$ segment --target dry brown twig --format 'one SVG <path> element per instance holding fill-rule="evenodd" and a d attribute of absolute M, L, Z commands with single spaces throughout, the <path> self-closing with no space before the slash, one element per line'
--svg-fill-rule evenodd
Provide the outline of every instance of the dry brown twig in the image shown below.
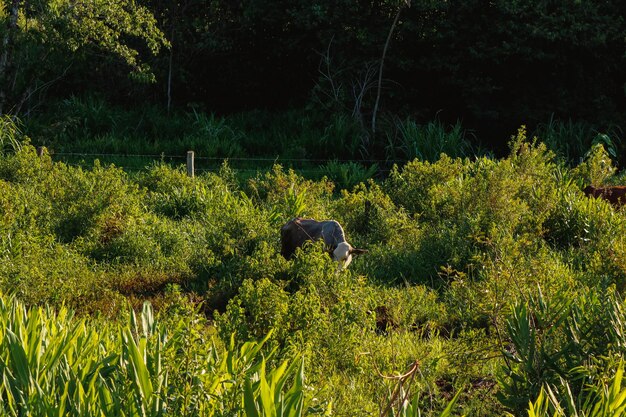
<path fill-rule="evenodd" d="M 419 360 L 415 360 L 407 372 L 401 375 L 397 375 L 387 376 L 382 374 L 378 369 L 376 370 L 379 376 L 384 379 L 397 381 L 387 404 L 382 410 L 379 417 L 387 417 L 395 404 L 397 404 L 399 410 L 408 399 L 410 394 L 410 389 L 414 380 L 416 375 L 420 372 L 419 367 Z M 404 388 L 406 383 L 406 389 Z M 400 396 L 402 400 L 399 400 Z"/>

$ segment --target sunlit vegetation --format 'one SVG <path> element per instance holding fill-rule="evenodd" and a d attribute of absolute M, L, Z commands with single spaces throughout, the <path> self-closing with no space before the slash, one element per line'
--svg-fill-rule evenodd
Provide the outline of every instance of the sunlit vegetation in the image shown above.
<path fill-rule="evenodd" d="M 573 169 L 522 128 L 510 140 L 508 157 L 453 158 L 442 153 L 436 161 L 415 160 L 393 167 L 387 176 L 373 180 L 364 169 L 354 166 L 352 177 L 328 163 L 328 175 L 338 171 L 341 188 L 328 178 L 309 179 L 279 165 L 242 177 L 226 163 L 217 172 L 188 177 L 183 167 L 158 162 L 132 173 L 98 162 L 85 169 L 54 161 L 46 151 L 40 157 L 16 127 L 4 127 L 0 163 L 0 302 L 0 360 L 2 412 L 8 415 L 293 415 L 369 416 L 374 415 L 543 415 L 619 407 L 625 345 L 623 339 L 626 317 L 622 296 L 626 280 L 626 219 L 622 210 L 582 194 L 583 185 L 620 182 L 605 146 L 598 142 Z M 370 250 L 341 272 L 318 245 L 307 246 L 288 262 L 279 255 L 279 227 L 295 215 L 340 221 L 353 245 Z"/>
<path fill-rule="evenodd" d="M 236 415 L 245 409 L 246 415 L 261 415 L 253 413 L 261 408 L 263 415 L 301 415 L 310 400 L 306 402 L 302 358 L 295 356 L 287 360 L 275 361 L 271 352 L 262 353 L 264 341 L 235 344 L 234 338 L 225 346 L 216 343 L 207 331 L 206 320 L 183 298 L 169 306 L 171 314 L 162 314 L 163 322 L 154 316 L 151 306 L 146 302 L 139 317 L 131 310 L 125 313 L 125 323 L 111 323 L 99 318 L 88 319 L 75 317 L 63 306 L 56 312 L 49 308 L 33 307 L 28 309 L 14 297 L 0 296 L 0 323 L 2 327 L 0 350 L 2 383 L 0 390 L 3 415 L 64 416 L 144 416 L 189 415 L 209 416 Z M 282 414 L 275 410 L 290 412 Z"/>
<path fill-rule="evenodd" d="M 626 12 L 623 1 L 393 0 L 366 2 L 343 0 L 236 2 L 221 0 L 139 1 L 0 0 L 0 416 L 182 416 L 249 417 L 588 416 L 625 415 L 626 393 L 623 378 L 626 349 L 626 208 L 584 195 L 583 187 L 625 184 L 624 95 Z M 296 216 L 340 221 L 352 245 L 369 250 L 346 269 L 338 268 L 318 243 L 304 245 L 289 262 L 279 255 L 281 225 Z M 183 165 L 189 150 L 195 151 L 195 177 Z"/>

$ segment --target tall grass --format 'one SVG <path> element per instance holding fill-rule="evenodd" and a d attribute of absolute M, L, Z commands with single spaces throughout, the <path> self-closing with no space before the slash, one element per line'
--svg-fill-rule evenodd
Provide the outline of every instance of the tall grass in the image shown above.
<path fill-rule="evenodd" d="M 582 159 L 586 157 L 591 148 L 598 143 L 603 145 L 611 157 L 616 158 L 621 157 L 620 152 L 622 148 L 622 131 L 617 127 L 610 127 L 603 131 L 585 122 L 576 122 L 572 120 L 564 121 L 551 117 L 547 123 L 538 125 L 533 134 L 550 149 L 556 153 L 558 157 L 562 159 L 570 165 L 578 164 Z"/>
<path fill-rule="evenodd" d="M 13 151 L 14 152 L 21 149 L 21 143 L 23 139 L 23 135 L 19 124 L 8 115 L 0 115 L 0 155 Z"/>
<path fill-rule="evenodd" d="M 388 143 L 386 149 L 388 159 L 404 159 L 409 160 L 418 159 L 424 161 L 437 161 L 443 152 L 451 157 L 466 157 L 471 150 L 470 142 L 466 139 L 466 131 L 459 122 L 446 128 L 439 120 L 422 125 L 410 119 L 402 121 L 397 121 L 394 129 L 388 136 Z"/>
<path fill-rule="evenodd" d="M 72 311 L 62 308 L 57 312 L 43 307 L 27 308 L 15 298 L 0 295 L 0 412 L 8 416 L 113 416 L 224 415 L 301 416 L 306 415 L 303 360 L 284 360 L 277 368 L 267 369 L 269 360 L 260 353 L 264 343 L 248 342 L 237 349 L 233 338 L 228 348 L 219 349 L 213 344 L 208 345 L 208 355 L 194 357 L 205 360 L 195 368 L 184 358 L 190 348 L 203 350 L 207 346 L 187 346 L 184 333 L 190 331 L 183 321 L 171 327 L 160 324 L 149 304 L 145 304 L 139 318 L 131 310 L 128 324 L 122 326 L 73 317 Z"/>
<path fill-rule="evenodd" d="M 321 167 L 323 172 L 337 185 L 339 189 L 345 189 L 350 190 L 360 183 L 364 183 L 375 176 L 379 169 L 378 164 L 373 164 L 368 167 L 356 162 L 347 162 L 343 163 L 333 159 Z"/>

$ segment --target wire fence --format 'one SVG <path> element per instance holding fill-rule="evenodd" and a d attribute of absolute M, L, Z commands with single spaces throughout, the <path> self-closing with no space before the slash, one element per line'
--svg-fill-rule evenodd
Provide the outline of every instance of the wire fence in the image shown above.
<path fill-rule="evenodd" d="M 318 163 L 334 161 L 344 163 L 354 162 L 355 163 L 405 163 L 406 159 L 356 159 L 334 158 L 287 158 L 278 156 L 276 157 L 209 157 L 195 156 L 195 160 L 220 161 L 228 160 L 231 161 L 261 161 L 270 162 L 274 161 L 283 162 L 318 162 Z M 97 153 L 75 152 L 53 152 L 55 156 L 67 157 L 68 156 L 83 157 L 87 156 L 92 157 L 114 158 L 119 157 L 126 158 L 132 158 L 169 159 L 178 159 L 185 160 L 187 155 L 155 154 L 137 154 L 115 153 Z"/>
<path fill-rule="evenodd" d="M 314 176 L 320 176 L 329 173 L 328 163 L 349 164 L 357 164 L 367 168 L 377 165 L 376 173 L 383 175 L 391 171 L 390 166 L 394 164 L 406 163 L 406 160 L 394 159 L 345 159 L 333 158 L 329 159 L 313 158 L 265 157 L 238 157 L 194 156 L 194 173 L 218 172 L 224 162 L 227 162 L 230 168 L 238 172 L 250 174 L 269 170 L 276 164 L 292 169 L 303 175 Z M 86 168 L 93 166 L 94 161 L 98 160 L 105 164 L 112 164 L 126 171 L 137 172 L 147 169 L 150 165 L 161 162 L 173 165 L 186 165 L 188 155 L 162 154 L 140 154 L 89 152 L 52 152 L 51 157 L 56 161 L 63 162 L 68 165 Z"/>

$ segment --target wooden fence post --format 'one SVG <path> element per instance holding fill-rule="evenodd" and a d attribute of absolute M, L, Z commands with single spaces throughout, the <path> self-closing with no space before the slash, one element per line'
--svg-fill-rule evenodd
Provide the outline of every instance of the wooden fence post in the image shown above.
<path fill-rule="evenodd" d="M 194 151 L 188 151 L 187 154 L 187 174 L 188 176 L 193 178 L 195 173 L 194 162 Z"/>

